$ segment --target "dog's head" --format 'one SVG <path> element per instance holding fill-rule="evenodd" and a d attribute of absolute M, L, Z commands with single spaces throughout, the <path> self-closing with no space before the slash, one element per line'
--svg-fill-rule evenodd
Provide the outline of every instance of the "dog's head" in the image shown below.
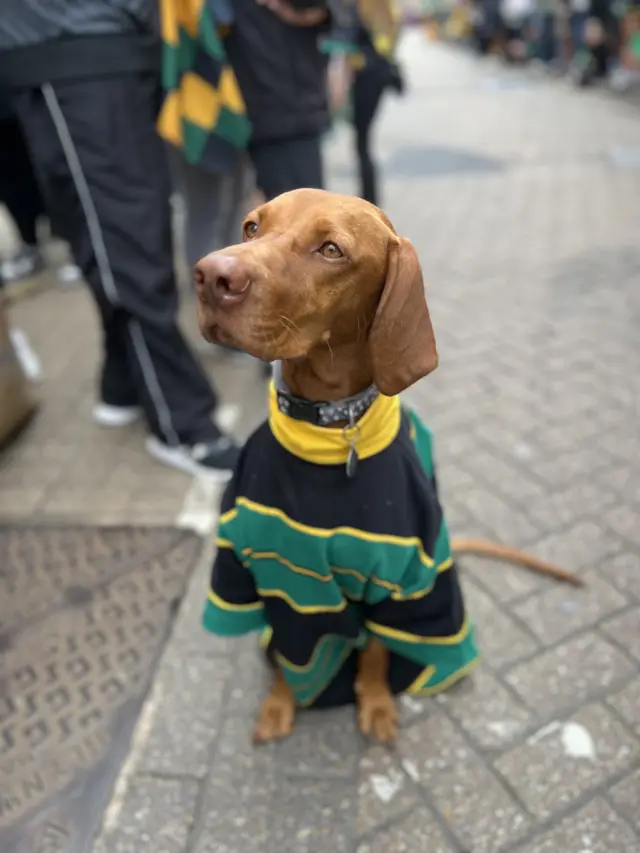
<path fill-rule="evenodd" d="M 389 220 L 378 208 L 362 200 L 318 190 L 305 189 L 287 193 L 253 210 L 243 222 L 243 243 L 206 256 L 195 266 L 199 328 L 207 340 L 237 347 L 263 360 L 308 359 L 321 349 L 348 363 L 339 366 L 348 372 L 352 363 L 365 370 L 384 395 L 395 395 L 437 367 L 437 353 L 418 258 L 410 241 L 397 236 Z"/>

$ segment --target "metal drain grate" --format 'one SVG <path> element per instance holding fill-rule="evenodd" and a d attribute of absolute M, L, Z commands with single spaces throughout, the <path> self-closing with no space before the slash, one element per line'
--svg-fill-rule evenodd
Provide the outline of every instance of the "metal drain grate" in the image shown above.
<path fill-rule="evenodd" d="M 195 535 L 179 530 L 147 528 L 0 528 L 0 850 L 16 853 L 75 853 L 84 849 L 96 829 L 122 759 L 157 660 L 188 577 L 199 556 L 201 544 Z"/>

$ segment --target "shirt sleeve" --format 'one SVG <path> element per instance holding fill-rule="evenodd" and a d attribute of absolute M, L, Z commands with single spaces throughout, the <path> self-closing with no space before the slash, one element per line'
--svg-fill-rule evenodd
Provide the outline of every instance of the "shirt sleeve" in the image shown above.
<path fill-rule="evenodd" d="M 235 479 L 226 489 L 222 502 L 221 513 L 216 540 L 217 552 L 212 571 L 207 601 L 203 618 L 203 626 L 212 633 L 221 636 L 239 636 L 265 627 L 264 605 L 257 592 L 254 579 L 247 565 L 242 558 L 242 540 L 237 519 L 237 510 L 235 506 Z"/>

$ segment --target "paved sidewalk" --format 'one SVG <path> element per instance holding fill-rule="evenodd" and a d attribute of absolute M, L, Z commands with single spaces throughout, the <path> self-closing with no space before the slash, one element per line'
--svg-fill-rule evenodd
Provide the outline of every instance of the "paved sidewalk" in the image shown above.
<path fill-rule="evenodd" d="M 403 44 L 412 89 L 406 101 L 389 101 L 380 124 L 380 158 L 386 169 L 384 205 L 399 232 L 413 238 L 422 256 L 442 364 L 410 397 L 435 431 L 445 505 L 453 534 L 483 534 L 528 548 L 582 574 L 589 586 L 577 592 L 509 567 L 465 558 L 462 571 L 468 603 L 477 622 L 485 663 L 469 681 L 441 699 L 403 699 L 401 736 L 395 752 L 369 746 L 357 732 L 353 710 L 302 714 L 290 741 L 256 750 L 250 744 L 252 721 L 267 685 L 254 637 L 228 643 L 205 635 L 199 623 L 211 557 L 207 552 L 190 584 L 93 853 L 572 853 L 633 853 L 640 850 L 640 382 L 640 168 L 640 114 L 598 95 L 511 72 L 424 40 L 416 31 Z M 139 450 L 141 434 L 103 435 L 86 423 L 95 365 L 79 355 L 92 345 L 84 296 L 52 292 L 15 312 L 46 360 L 48 405 L 34 442 L 18 448 L 0 474 L 16 491 L 0 512 L 102 519 L 129 514 L 164 523 L 178 515 L 190 483 L 153 466 Z M 240 404 L 243 431 L 261 415 L 262 391 L 252 369 L 234 365 L 221 374 L 225 400 Z M 352 190 L 353 161 L 348 135 L 341 129 L 329 145 L 333 188 Z M 32 492 L 36 469 L 51 478 L 45 498 Z M 93 474 L 80 460 L 90 449 L 106 471 Z M 46 434 L 48 418 L 58 418 L 53 437 Z"/>

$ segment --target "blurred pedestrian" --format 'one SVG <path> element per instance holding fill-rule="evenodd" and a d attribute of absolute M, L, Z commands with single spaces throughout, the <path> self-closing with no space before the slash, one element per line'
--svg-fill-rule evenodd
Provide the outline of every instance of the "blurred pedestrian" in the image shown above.
<path fill-rule="evenodd" d="M 190 268 L 207 253 L 220 249 L 239 240 L 241 223 L 253 185 L 253 173 L 246 150 L 251 130 L 242 96 L 234 74 L 227 60 L 223 40 L 233 22 L 233 11 L 230 0 L 167 0 L 161 4 L 161 27 L 163 42 L 163 82 L 165 97 L 158 121 L 159 134 L 169 143 L 170 163 L 177 190 L 184 200 L 186 217 L 185 228 L 187 261 Z"/>
<path fill-rule="evenodd" d="M 557 29 L 562 10 L 560 0 L 536 0 L 535 8 L 531 23 L 531 30 L 533 38 L 533 54 L 535 59 L 547 66 L 555 65 L 559 59 L 559 49 L 557 33 Z"/>
<path fill-rule="evenodd" d="M 585 46 L 584 35 L 585 26 L 589 14 L 590 0 L 568 0 L 569 18 L 569 25 L 572 54 L 575 58 Z"/>
<path fill-rule="evenodd" d="M 355 140 L 360 182 L 360 197 L 379 206 L 378 172 L 372 152 L 372 133 L 374 123 L 379 111 L 384 93 L 390 89 L 401 95 L 404 90 L 404 83 L 399 66 L 393 57 L 398 39 L 400 16 L 394 0 L 358 0 L 356 7 L 357 18 L 354 33 L 354 50 L 350 57 L 354 70 L 353 84 L 351 96 L 352 119 L 355 131 Z"/>
<path fill-rule="evenodd" d="M 59 0 L 54 4 L 44 4 L 39 0 L 4 0 L 0 23 L 0 85 L 15 89 L 17 110 L 53 222 L 63 224 L 70 246 L 97 303 L 104 331 L 104 354 L 98 402 L 93 413 L 97 423 L 113 426 L 128 424 L 143 411 L 152 433 L 146 444 L 148 451 L 162 462 L 189 472 L 203 471 L 228 479 L 239 453 L 232 440 L 221 432 L 212 419 L 217 400 L 203 371 L 184 340 L 175 319 L 178 305 L 173 263 L 169 199 L 170 186 L 165 147 L 155 128 L 160 101 L 160 43 L 157 0 L 82 0 Z"/>
<path fill-rule="evenodd" d="M 38 227 L 47 217 L 47 213 L 22 130 L 8 93 L 0 90 L 0 203 L 4 203 L 15 225 L 19 240 L 17 248 L 13 255 L 0 263 L 0 278 L 8 285 L 21 281 L 40 272 L 45 267 L 46 261 L 39 244 Z M 74 264 L 66 263 L 56 269 L 56 276 L 64 284 L 76 283 L 80 278 L 80 272 Z M 57 236 L 50 222 L 50 236 Z"/>
<path fill-rule="evenodd" d="M 234 0 L 234 21 L 224 41 L 227 56 L 238 81 L 252 128 L 249 152 L 255 167 L 257 186 L 268 200 L 283 192 L 304 187 L 322 188 L 324 183 L 321 153 L 321 136 L 330 127 L 327 92 L 327 61 L 319 46 L 319 37 L 331 21 L 327 0 L 312 0 L 313 7 L 298 8 L 287 0 Z"/>
<path fill-rule="evenodd" d="M 0 278 L 10 284 L 37 273 L 43 266 L 43 260 L 38 244 L 37 229 L 38 219 L 44 215 L 44 205 L 34 173 L 20 125 L 13 109 L 7 92 L 0 90 L 0 202 L 6 206 L 15 224 L 20 242 L 13 256 L 3 261 L 0 267 Z"/>

